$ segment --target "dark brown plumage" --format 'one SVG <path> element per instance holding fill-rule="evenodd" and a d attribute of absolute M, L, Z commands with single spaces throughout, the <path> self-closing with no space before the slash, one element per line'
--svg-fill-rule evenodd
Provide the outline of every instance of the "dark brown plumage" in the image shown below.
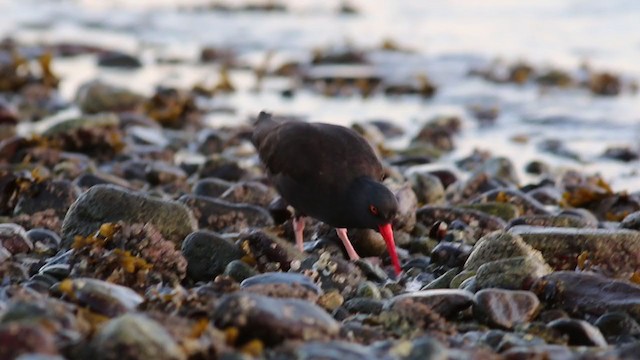
<path fill-rule="evenodd" d="M 387 243 L 396 271 L 400 271 L 390 225 L 397 211 L 397 203 L 394 195 L 381 182 L 384 173 L 384 169 L 367 141 L 354 131 L 345 127 L 323 123 L 287 122 L 275 122 L 269 114 L 263 112 L 258 117 L 252 139 L 275 187 L 284 199 L 297 210 L 294 225 L 298 247 L 302 248 L 302 235 L 303 223 L 299 217 L 311 216 L 337 228 L 338 233 L 352 259 L 358 258 L 346 235 L 346 228 L 370 228 L 380 230 Z"/>

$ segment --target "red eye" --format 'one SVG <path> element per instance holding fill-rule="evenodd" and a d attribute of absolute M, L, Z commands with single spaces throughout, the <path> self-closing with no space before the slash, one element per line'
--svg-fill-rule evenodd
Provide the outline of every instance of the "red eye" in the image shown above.
<path fill-rule="evenodd" d="M 370 204 L 369 209 L 372 214 L 377 216 L 378 214 L 378 209 L 373 205 L 371 205 Z"/>

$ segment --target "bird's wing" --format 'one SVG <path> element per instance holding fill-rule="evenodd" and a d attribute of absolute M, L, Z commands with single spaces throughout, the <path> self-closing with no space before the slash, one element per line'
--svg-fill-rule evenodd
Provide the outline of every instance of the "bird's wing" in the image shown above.
<path fill-rule="evenodd" d="M 301 183 L 312 183 L 319 184 L 313 180 L 321 177 L 323 185 L 331 187 L 341 183 L 348 184 L 354 179 L 361 176 L 369 176 L 377 180 L 383 176 L 383 168 L 369 144 L 360 136 L 352 130 L 340 126 L 318 123 L 287 122 L 278 124 L 264 124 L 254 132 L 254 139 L 261 159 L 273 176 L 283 175 Z"/>

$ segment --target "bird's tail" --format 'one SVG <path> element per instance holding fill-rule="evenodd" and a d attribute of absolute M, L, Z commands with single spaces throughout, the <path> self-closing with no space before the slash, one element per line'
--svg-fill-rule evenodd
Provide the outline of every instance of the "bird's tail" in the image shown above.
<path fill-rule="evenodd" d="M 252 142 L 256 148 L 259 148 L 261 143 L 270 131 L 277 123 L 272 117 L 272 114 L 261 110 L 254 124 L 254 129 L 252 137 Z"/>

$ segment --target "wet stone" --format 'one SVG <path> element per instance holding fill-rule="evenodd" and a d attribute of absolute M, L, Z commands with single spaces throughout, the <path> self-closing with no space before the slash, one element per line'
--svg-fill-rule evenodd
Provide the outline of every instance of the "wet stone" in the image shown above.
<path fill-rule="evenodd" d="M 635 231 L 623 230 L 582 229 L 568 228 L 548 228 L 524 226 L 517 226 L 510 229 L 510 233 L 520 235 L 525 242 L 541 252 L 547 262 L 556 270 L 562 270 L 575 269 L 578 265 L 578 257 L 586 251 L 590 263 L 616 276 L 634 272 L 640 267 L 640 233 Z"/>
<path fill-rule="evenodd" d="M 479 211 L 449 207 L 444 207 L 426 206 L 417 210 L 416 215 L 417 221 L 427 226 L 430 226 L 439 221 L 450 223 L 455 220 L 460 220 L 468 224 L 478 224 L 472 227 L 474 233 L 474 237 L 478 238 L 491 232 L 496 230 L 500 230 L 506 228 L 506 223 L 500 218 L 488 215 Z"/>
<path fill-rule="evenodd" d="M 557 206 L 561 204 L 562 200 L 562 193 L 560 189 L 554 187 L 544 186 L 527 192 L 527 194 L 540 203 L 544 205 L 548 205 Z"/>
<path fill-rule="evenodd" d="M 105 184 L 116 185 L 125 188 L 132 188 L 131 184 L 130 184 L 125 180 L 113 175 L 104 173 L 86 173 L 81 175 L 74 180 L 74 184 L 79 187 L 85 190 L 93 186 L 98 185 L 107 185 Z"/>
<path fill-rule="evenodd" d="M 39 274 L 47 275 L 53 277 L 59 281 L 63 280 L 69 276 L 71 272 L 70 265 L 66 264 L 58 264 L 52 263 L 54 264 L 47 264 L 41 267 L 38 271 Z"/>
<path fill-rule="evenodd" d="M 489 191 L 500 189 L 504 189 L 504 185 L 497 180 L 490 177 L 484 173 L 474 173 L 470 178 L 465 181 L 459 181 L 446 188 L 446 197 L 452 204 L 468 204 L 471 200 L 479 197 L 480 195 Z"/>
<path fill-rule="evenodd" d="M 637 321 L 627 314 L 623 312 L 610 312 L 604 314 L 597 319 L 594 324 L 606 338 L 614 340 L 619 337 L 630 336 L 636 336 L 640 335 L 640 325 Z"/>
<path fill-rule="evenodd" d="M 373 314 L 376 315 L 382 311 L 384 307 L 384 302 L 378 299 L 367 298 L 361 297 L 355 297 L 348 300 L 343 304 L 343 308 L 347 310 L 348 312 L 353 313 Z"/>
<path fill-rule="evenodd" d="M 234 183 L 224 180 L 216 178 L 206 178 L 197 181 L 193 188 L 193 195 L 202 196 L 214 197 L 218 197 L 225 193 L 229 189 L 234 185 Z"/>
<path fill-rule="evenodd" d="M 464 265 L 465 270 L 469 270 L 474 271 L 478 270 L 481 265 L 492 261 L 516 257 L 531 257 L 536 259 L 542 263 L 545 263 L 542 254 L 524 242 L 520 236 L 499 231 L 482 237 L 476 244 Z"/>
<path fill-rule="evenodd" d="M 316 285 L 306 276 L 295 273 L 270 272 L 268 273 L 260 274 L 244 280 L 240 286 L 245 291 L 277 298 L 297 298 L 313 302 L 315 302 L 322 293 L 322 289 Z"/>
<path fill-rule="evenodd" d="M 202 131 L 198 134 L 197 143 L 197 151 L 204 155 L 217 154 L 222 152 L 224 148 L 225 142 L 223 135 L 216 131 L 211 129 L 207 129 Z"/>
<path fill-rule="evenodd" d="M 590 211 L 584 208 L 571 208 L 569 209 L 564 209 L 558 213 L 558 216 L 572 216 L 578 218 L 583 222 L 588 225 L 587 228 L 599 228 L 599 221 L 597 217 Z"/>
<path fill-rule="evenodd" d="M 48 229 L 40 228 L 35 228 L 27 231 L 26 236 L 30 239 L 34 246 L 35 252 L 41 254 L 48 255 L 50 256 L 55 254 L 58 250 L 61 244 L 61 240 L 60 236 L 56 233 Z"/>
<path fill-rule="evenodd" d="M 547 325 L 550 328 L 556 330 L 565 335 L 568 336 L 569 345 L 580 346 L 593 346 L 604 347 L 608 346 L 607 342 L 598 328 L 583 320 L 571 319 L 559 319 L 551 322 Z"/>
<path fill-rule="evenodd" d="M 440 178 L 428 172 L 414 171 L 409 174 L 408 179 L 420 204 L 438 205 L 444 202 L 445 190 Z"/>
<path fill-rule="evenodd" d="M 18 224 L 6 223 L 4 224 L 0 224 L 0 245 L 11 254 L 27 253 L 34 249 L 33 242 L 29 238 L 24 228 Z"/>
<path fill-rule="evenodd" d="M 461 288 L 462 284 L 467 280 L 473 278 L 475 275 L 475 271 L 471 271 L 463 270 L 463 271 L 457 274 L 451 281 L 449 285 L 449 288 L 455 289 L 457 288 Z"/>
<path fill-rule="evenodd" d="M 180 167 L 170 165 L 163 162 L 152 162 L 144 168 L 146 179 L 150 184 L 155 185 L 161 185 L 179 183 L 186 181 L 187 175 Z"/>
<path fill-rule="evenodd" d="M 0 325 L 0 358 L 5 359 L 15 359 L 21 355 L 28 354 L 57 355 L 58 351 L 54 336 L 43 327 L 36 324 L 22 323 L 8 323 Z"/>
<path fill-rule="evenodd" d="M 376 299 L 381 299 L 381 295 L 380 290 L 373 282 L 369 281 L 366 281 L 360 284 L 359 284 L 357 289 L 356 290 L 356 296 L 369 298 Z"/>
<path fill-rule="evenodd" d="M 392 183 L 388 185 L 389 189 L 393 192 L 398 202 L 398 211 L 394 220 L 393 221 L 393 229 L 396 231 L 403 230 L 401 231 L 411 232 L 415 226 L 416 220 L 417 199 L 415 194 L 409 183 L 406 183 L 401 185 Z"/>
<path fill-rule="evenodd" d="M 332 290 L 320 296 L 316 301 L 317 305 L 321 306 L 324 309 L 329 312 L 333 312 L 341 306 L 344 302 L 344 297 L 336 290 Z"/>
<path fill-rule="evenodd" d="M 386 360 L 378 356 L 370 348 L 354 343 L 339 341 L 332 341 L 327 343 L 321 342 L 312 342 L 304 344 L 296 350 L 295 359 L 302 360 L 314 360 L 318 359 L 329 360 L 360 360 L 377 359 Z"/>
<path fill-rule="evenodd" d="M 490 177 L 507 183 L 516 185 L 519 184 L 518 176 L 515 168 L 512 162 L 508 158 L 500 157 L 495 157 L 497 158 L 492 158 L 486 161 L 475 170 L 476 173 L 485 173 Z"/>
<path fill-rule="evenodd" d="M 228 276 L 232 278 L 238 282 L 240 282 L 257 274 L 256 270 L 255 270 L 250 266 L 244 262 L 240 260 L 234 260 L 228 263 L 223 274 Z"/>
<path fill-rule="evenodd" d="M 530 215 L 518 217 L 512 220 L 507 224 L 507 230 L 515 226 L 524 225 L 530 226 L 549 227 L 583 228 L 595 228 L 592 223 L 579 217 L 570 215 Z"/>
<path fill-rule="evenodd" d="M 271 202 L 275 196 L 274 190 L 259 182 L 242 182 L 233 185 L 222 194 L 221 194 L 219 199 L 234 203 L 243 203 L 261 206 L 262 207 L 267 207 Z"/>
<path fill-rule="evenodd" d="M 448 289 L 453 279 L 461 272 L 461 268 L 457 267 L 452 269 L 451 269 L 446 272 L 423 287 L 421 290 L 438 289 Z"/>
<path fill-rule="evenodd" d="M 517 290 L 526 288 L 538 279 L 545 275 L 549 274 L 551 270 L 547 264 L 534 257 L 513 257 L 509 258 L 488 262 L 480 266 L 477 271 L 475 279 L 475 286 L 480 289 L 489 288 L 497 288 Z"/>
<path fill-rule="evenodd" d="M 105 281 L 88 278 L 75 278 L 77 279 L 67 280 L 57 284 L 55 290 L 81 306 L 85 306 L 95 312 L 110 317 L 120 315 L 134 310 L 143 302 L 143 298 L 131 289 L 127 287 L 109 283 Z"/>
<path fill-rule="evenodd" d="M 449 318 L 470 307 L 473 302 L 473 293 L 464 290 L 450 289 L 435 289 L 431 290 L 423 290 L 411 293 L 404 294 L 396 296 L 388 301 L 385 308 L 392 309 L 397 306 L 402 306 L 404 300 L 410 299 L 416 302 L 427 305 L 434 311 L 447 318 Z"/>
<path fill-rule="evenodd" d="M 82 85 L 78 90 L 76 96 L 76 101 L 81 110 L 85 113 L 118 112 L 133 111 L 142 104 L 143 97 L 126 89 L 118 87 L 99 81 L 92 81 Z"/>
<path fill-rule="evenodd" d="M 554 306 L 577 316 L 591 315 L 598 316 L 602 315 L 606 312 L 615 311 L 626 312 L 636 320 L 640 320 L 640 286 L 626 281 L 617 280 L 593 273 L 588 272 L 558 271 L 545 276 L 535 283 L 532 289 L 537 294 L 539 298 L 549 306 Z"/>
<path fill-rule="evenodd" d="M 87 236 L 98 230 L 103 223 L 123 221 L 130 223 L 151 223 L 166 239 L 178 244 L 190 233 L 196 230 L 197 224 L 190 211 L 183 205 L 177 202 L 154 199 L 146 195 L 115 186 L 109 185 L 98 185 L 91 188 L 81 195 L 68 211 L 62 226 L 63 247 L 69 248 L 75 235 Z"/>
<path fill-rule="evenodd" d="M 472 204 L 491 202 L 505 202 L 513 205 L 517 207 L 521 215 L 545 215 L 549 213 L 543 205 L 529 195 L 518 190 L 501 188 L 488 191 L 471 200 Z"/>
<path fill-rule="evenodd" d="M 170 360 L 186 360 L 187 356 L 171 336 L 160 324 L 144 315 L 138 314 L 126 314 L 110 321 L 100 328 L 91 343 L 92 352 L 98 360 L 142 360 L 147 359 Z"/>
<path fill-rule="evenodd" d="M 110 51 L 102 53 L 98 57 L 97 62 L 98 66 L 105 67 L 111 67 L 129 69 L 138 68 L 142 66 L 142 64 L 140 60 L 134 56 L 128 54 L 115 51 Z"/>
<path fill-rule="evenodd" d="M 509 221 L 514 218 L 518 216 L 520 210 L 514 205 L 509 203 L 497 202 L 488 202 L 482 203 L 464 205 L 463 208 L 469 208 L 467 209 L 477 210 L 487 214 L 501 218 L 505 221 Z"/>
<path fill-rule="evenodd" d="M 640 211 L 638 211 L 630 214 L 623 219 L 620 224 L 620 228 L 633 230 L 640 231 Z"/>
<path fill-rule="evenodd" d="M 305 340 L 322 339 L 336 335 L 340 328 L 338 323 L 320 307 L 306 301 L 295 299 L 277 299 L 250 293 L 239 292 L 225 296 L 219 303 L 213 316 L 216 326 L 221 328 L 234 327 L 238 328 L 240 337 L 246 339 L 258 338 L 268 344 L 278 343 L 287 339 L 296 339 Z"/>
<path fill-rule="evenodd" d="M 217 178 L 228 181 L 236 182 L 246 175 L 246 170 L 242 169 L 235 160 L 228 159 L 221 157 L 214 157 L 206 161 L 201 167 L 199 171 L 200 178 Z"/>
<path fill-rule="evenodd" d="M 405 348 L 404 344 L 400 344 L 391 350 L 392 354 L 400 355 L 402 360 L 444 360 L 449 358 L 447 349 L 439 341 L 432 337 L 428 336 L 423 336 L 413 340 L 409 343 L 407 348 Z"/>
<path fill-rule="evenodd" d="M 244 252 L 256 259 L 258 269 L 263 271 L 267 269 L 271 271 L 280 270 L 285 271 L 289 271 L 293 262 L 299 262 L 304 259 L 304 255 L 296 249 L 294 245 L 282 239 L 262 231 L 254 231 L 249 233 L 245 233 L 241 235 L 239 242 Z"/>
<path fill-rule="evenodd" d="M 26 192 L 22 192 L 14 209 L 14 215 L 27 214 L 32 214 L 50 209 L 53 209 L 58 217 L 63 218 L 71 205 L 79 195 L 79 191 L 77 187 L 70 182 L 65 180 L 55 180 L 51 181 L 45 181 L 41 183 L 32 184 Z"/>
<path fill-rule="evenodd" d="M 223 273 L 228 263 L 234 260 L 239 260 L 244 254 L 237 246 L 228 240 L 219 236 L 213 232 L 201 230 L 190 234 L 186 237 L 182 244 L 182 253 L 187 261 L 187 274 L 189 278 L 195 281 L 211 281 L 218 275 Z"/>
<path fill-rule="evenodd" d="M 460 267 L 465 264 L 472 251 L 472 247 L 469 245 L 461 243 L 445 242 L 444 241 L 437 244 L 431 253 L 431 260 L 434 264 L 443 265 L 449 267 Z"/>
<path fill-rule="evenodd" d="M 294 273 L 272 272 L 260 274 L 246 279 L 240 284 L 241 288 L 247 288 L 256 285 L 274 284 L 299 285 L 319 295 L 322 294 L 322 289 L 315 284 L 309 277 L 301 274 Z"/>
<path fill-rule="evenodd" d="M 203 196 L 183 195 L 178 201 L 192 209 L 200 227 L 219 232 L 239 232 L 252 227 L 262 227 L 272 225 L 273 221 L 266 210 L 258 206 L 243 204 L 235 204 L 220 200 Z"/>
<path fill-rule="evenodd" d="M 380 256 L 386 252 L 386 245 L 385 241 L 380 233 L 371 229 L 349 229 L 348 234 L 349 238 L 354 248 L 361 257 Z M 331 234 L 329 235 L 333 238 L 337 238 L 337 235 Z M 335 239 L 336 244 L 341 240 Z"/>
<path fill-rule="evenodd" d="M 527 291 L 516 291 L 496 289 L 485 289 L 476 293 L 474 297 L 473 311 L 476 318 L 492 326 L 508 329 L 512 329 L 516 324 L 528 322 L 537 315 L 540 308 L 540 302 L 534 293 Z"/>

